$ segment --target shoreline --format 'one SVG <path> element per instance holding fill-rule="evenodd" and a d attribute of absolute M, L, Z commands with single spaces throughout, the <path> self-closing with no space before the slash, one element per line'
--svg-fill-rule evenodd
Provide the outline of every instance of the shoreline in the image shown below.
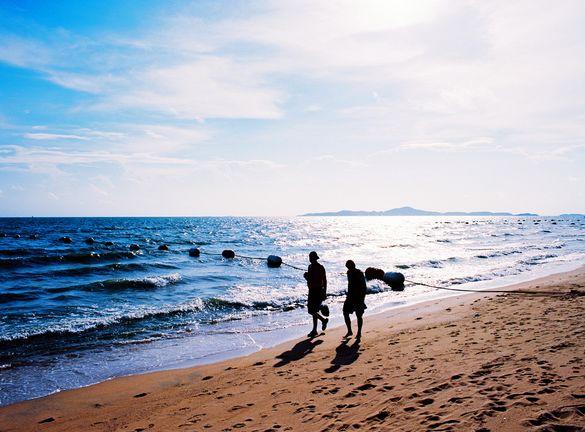
<path fill-rule="evenodd" d="M 389 310 L 365 317 L 364 334 L 361 345 L 356 347 L 353 339 L 344 345 L 336 346 L 345 330 L 344 326 L 328 329 L 327 334 L 313 340 L 299 339 L 284 342 L 269 348 L 264 348 L 246 356 L 233 358 L 205 365 L 120 377 L 89 386 L 60 392 L 39 398 L 12 404 L 0 408 L 0 430 L 14 430 L 15 424 L 19 424 L 19 430 L 83 430 L 79 422 L 90 418 L 99 419 L 110 413 L 110 421 L 93 421 L 91 430 L 111 430 L 136 421 L 146 423 L 148 418 L 159 417 L 160 412 L 143 412 L 138 421 L 136 415 L 126 416 L 119 409 L 140 406 L 143 402 L 156 398 L 158 407 L 184 404 L 183 399 L 174 399 L 175 393 L 189 389 L 192 400 L 207 401 L 213 400 L 216 404 L 221 400 L 234 397 L 240 386 L 248 383 L 234 384 L 238 377 L 231 371 L 238 370 L 251 379 L 265 377 L 267 381 L 280 381 L 288 375 L 299 377 L 312 373 L 302 366 L 295 375 L 295 366 L 312 356 L 320 356 L 313 360 L 320 366 L 327 366 L 324 374 L 332 374 L 342 369 L 351 369 L 363 350 L 375 350 L 370 339 L 381 335 L 394 337 L 402 332 L 416 332 L 431 325 L 436 327 L 466 316 L 473 304 L 503 297 L 516 299 L 515 304 L 523 300 L 517 296 L 499 295 L 480 292 L 444 297 Z M 560 283 L 567 285 L 568 281 L 585 279 L 585 266 L 575 270 L 543 277 L 530 281 L 506 286 L 506 290 L 530 287 L 538 289 Z M 224 413 L 225 420 L 238 417 L 239 410 L 254 411 L 253 407 L 246 408 L 245 403 L 242 408 Z M 163 429 L 180 417 L 180 410 L 173 414 L 167 412 L 162 416 L 167 420 Z M 259 381 L 248 386 L 259 390 L 264 385 Z M 289 419 L 290 425 L 299 424 L 294 416 Z M 288 374 L 280 374 L 280 368 L 290 368 Z M 320 393 L 311 392 L 303 397 L 310 397 Z M 243 425 L 247 427 L 253 424 L 244 420 Z M 154 430 L 161 426 L 151 422 Z M 343 401 L 346 397 L 337 396 L 338 401 Z M 329 396 L 336 399 L 337 391 Z M 216 394 L 222 391 L 226 393 L 220 397 Z M 118 413 L 113 426 L 114 412 Z M 258 424 L 265 422 L 260 419 L 255 419 Z M 290 403 L 302 403 L 300 399 Z M 221 384 L 210 387 L 213 382 Z M 270 400 L 270 391 L 265 396 Z M 583 346 L 577 346 L 582 352 Z"/>

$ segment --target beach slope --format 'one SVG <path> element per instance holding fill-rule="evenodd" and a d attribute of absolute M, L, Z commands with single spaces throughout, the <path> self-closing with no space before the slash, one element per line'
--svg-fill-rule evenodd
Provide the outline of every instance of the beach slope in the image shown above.
<path fill-rule="evenodd" d="M 0 431 L 198 431 L 202 430 L 225 431 L 247 430 L 268 431 L 390 430 L 551 431 L 577 431 L 585 428 L 585 296 L 533 296 L 471 294 L 421 304 L 365 318 L 365 335 L 361 343 L 342 339 L 345 328 L 330 329 L 325 336 L 294 341 L 244 357 L 206 366 L 120 378 L 99 384 L 5 407 L 0 409 Z M 547 277 L 508 288 L 550 291 L 585 290 L 585 272 L 583 268 L 576 271 Z"/>

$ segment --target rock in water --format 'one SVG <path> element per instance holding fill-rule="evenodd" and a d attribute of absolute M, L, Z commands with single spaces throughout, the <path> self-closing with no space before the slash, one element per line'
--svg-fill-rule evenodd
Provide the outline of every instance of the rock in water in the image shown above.
<path fill-rule="evenodd" d="M 92 237 L 85 239 L 85 243 L 88 244 L 94 244 L 95 242 L 94 238 L 90 238 Z"/>
<path fill-rule="evenodd" d="M 223 250 L 222 252 L 222 256 L 227 259 L 233 259 L 235 256 L 235 252 L 232 250 Z"/>
<path fill-rule="evenodd" d="M 136 251 L 140 250 L 140 246 L 137 244 L 130 244 L 129 249 L 133 251 Z"/>
<path fill-rule="evenodd" d="M 189 251 L 189 256 L 194 257 L 199 257 L 201 252 L 200 251 L 198 248 L 191 248 Z"/>
<path fill-rule="evenodd" d="M 106 246 L 112 246 L 115 244 L 111 241 L 107 241 L 103 244 Z"/>
<path fill-rule="evenodd" d="M 29 239 L 34 240 L 38 239 L 40 237 L 36 234 L 31 234 L 29 237 Z"/>
<path fill-rule="evenodd" d="M 404 286 L 405 278 L 402 273 L 394 272 L 386 272 L 383 276 L 383 281 L 391 287 L 392 291 L 404 291 Z"/>
<path fill-rule="evenodd" d="M 158 250 L 163 251 L 168 251 L 169 249 L 168 245 L 164 244 L 158 247 Z"/>
<path fill-rule="evenodd" d="M 282 262 L 282 258 L 278 256 L 274 255 L 271 255 L 267 257 L 267 263 L 268 267 L 273 268 L 277 268 L 281 266 Z"/>
<path fill-rule="evenodd" d="M 68 244 L 72 243 L 72 239 L 70 237 L 64 236 L 66 237 L 61 237 L 59 240 L 64 243 Z"/>
<path fill-rule="evenodd" d="M 370 267 L 368 267 L 365 271 L 365 277 L 367 281 L 375 279 L 379 280 L 383 280 L 384 274 L 385 272 L 381 269 Z"/>

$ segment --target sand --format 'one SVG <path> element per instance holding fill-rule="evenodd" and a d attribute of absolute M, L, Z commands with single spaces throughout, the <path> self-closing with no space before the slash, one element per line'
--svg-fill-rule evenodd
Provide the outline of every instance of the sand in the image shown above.
<path fill-rule="evenodd" d="M 361 342 L 341 339 L 346 328 L 328 329 L 326 334 L 312 340 L 300 339 L 244 357 L 206 366 L 127 377 L 0 408 L 0 431 L 232 431 L 243 430 L 272 431 L 388 430 L 477 431 L 576 431 L 585 429 L 585 297 L 534 297 L 509 295 L 471 294 L 421 304 L 373 316 L 366 316 L 364 337 Z M 585 291 L 585 268 L 552 276 L 508 288 L 563 291 L 574 289 Z"/>

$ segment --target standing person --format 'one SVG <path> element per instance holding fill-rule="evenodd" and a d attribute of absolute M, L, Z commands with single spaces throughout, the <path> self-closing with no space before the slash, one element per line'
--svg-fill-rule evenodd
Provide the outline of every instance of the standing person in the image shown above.
<path fill-rule="evenodd" d="M 327 282 L 325 268 L 318 262 L 319 257 L 315 251 L 311 251 L 309 255 L 310 264 L 308 267 L 308 271 L 303 274 L 307 282 L 308 288 L 308 312 L 313 318 L 313 329 L 308 335 L 308 337 L 315 337 L 317 334 L 317 326 L 319 319 L 322 323 L 322 331 L 326 330 L 329 319 L 324 317 L 320 313 L 322 303 L 326 298 L 326 294 Z"/>
<path fill-rule="evenodd" d="M 347 328 L 347 334 L 344 336 L 347 338 L 353 335 L 351 325 L 350 314 L 356 313 L 358 328 L 356 338 L 358 342 L 361 338 L 363 319 L 363 314 L 366 307 L 365 303 L 366 287 L 366 283 L 364 275 L 362 271 L 356 268 L 355 263 L 351 260 L 347 260 L 346 265 L 347 269 L 348 287 L 346 299 L 343 306 L 343 312 L 344 318 Z"/>

